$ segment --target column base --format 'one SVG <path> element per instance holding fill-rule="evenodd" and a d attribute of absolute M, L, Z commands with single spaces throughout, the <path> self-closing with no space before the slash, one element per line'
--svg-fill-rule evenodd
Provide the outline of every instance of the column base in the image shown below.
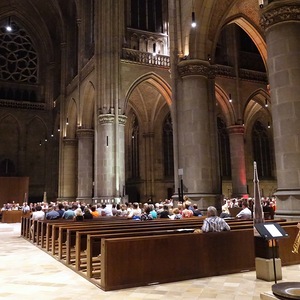
<path fill-rule="evenodd" d="M 257 279 L 261 279 L 267 281 L 275 281 L 274 270 L 273 259 L 268 259 L 256 257 L 255 260 L 256 273 L 256 277 Z M 282 280 L 281 258 L 275 258 L 275 262 L 276 278 L 278 280 Z"/>
<path fill-rule="evenodd" d="M 76 201 L 83 202 L 87 204 L 92 204 L 93 202 L 93 201 L 92 197 L 78 197 L 77 196 Z"/>
<path fill-rule="evenodd" d="M 278 189 L 275 193 L 276 199 L 276 209 L 275 214 L 277 218 L 283 218 L 288 220 L 292 220 L 299 219 L 300 215 L 300 190 L 283 190 Z"/>

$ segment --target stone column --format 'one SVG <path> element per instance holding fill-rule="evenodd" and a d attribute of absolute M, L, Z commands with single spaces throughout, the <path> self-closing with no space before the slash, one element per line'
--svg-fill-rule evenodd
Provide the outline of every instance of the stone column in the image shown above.
<path fill-rule="evenodd" d="M 274 140 L 278 186 L 275 194 L 277 199 L 277 208 L 276 215 L 288 218 L 296 217 L 298 219 L 300 215 L 300 141 L 299 137 L 300 119 L 300 42 L 299 36 L 300 30 L 300 4 L 293 1 L 275 1 L 267 5 L 263 12 L 261 23 L 265 30 L 268 53 L 268 66 L 272 109 Z"/>
<path fill-rule="evenodd" d="M 95 157 L 96 161 L 95 170 L 95 191 L 94 200 L 105 199 L 110 199 L 115 196 L 115 180 L 116 176 L 115 171 L 115 159 L 114 161 L 115 153 L 115 129 L 114 125 L 115 119 L 115 114 L 102 114 L 98 116 L 98 129 L 96 133 L 96 146 Z"/>
<path fill-rule="evenodd" d="M 76 199 L 77 189 L 77 139 L 63 139 L 63 150 L 62 173 L 60 185 L 61 187 L 61 196 L 59 199 L 60 201 L 64 200 L 69 201 L 73 201 Z"/>
<path fill-rule="evenodd" d="M 183 184 L 187 195 L 198 203 L 201 208 L 206 208 L 210 205 L 220 206 L 219 200 L 220 194 L 220 185 L 216 179 L 218 176 L 218 171 L 214 160 L 218 160 L 217 154 L 216 123 L 216 119 L 213 106 L 210 102 L 209 89 L 209 78 L 213 72 L 208 62 L 194 59 L 181 61 L 178 65 L 179 74 L 182 78 L 182 86 L 181 97 L 177 99 L 178 141 L 178 168 L 183 170 Z"/>
<path fill-rule="evenodd" d="M 245 162 L 244 139 L 244 130 L 245 132 L 244 126 L 240 125 L 228 126 L 228 131 L 230 142 L 231 169 L 232 173 L 232 196 L 240 198 L 240 197 L 247 196 L 247 190 L 246 169 Z"/>
<path fill-rule="evenodd" d="M 125 126 L 127 118 L 125 115 L 119 115 L 118 118 L 119 119 L 118 126 L 118 137 L 117 142 L 118 146 L 117 165 L 117 178 L 116 187 L 117 191 L 116 192 L 116 196 L 126 196 L 123 194 L 125 190 Z"/>
<path fill-rule="evenodd" d="M 96 142 L 95 149 L 95 185 L 94 200 L 104 200 L 108 201 L 123 196 L 123 189 L 125 185 L 125 132 L 124 127 L 127 117 L 123 115 L 118 115 L 118 123 L 115 128 L 115 124 L 116 116 L 112 114 L 103 114 L 98 116 L 98 128 L 95 141 Z"/>
<path fill-rule="evenodd" d="M 77 200 L 82 201 L 87 203 L 91 203 L 93 195 L 93 146 L 94 130 L 90 129 L 77 129 L 78 145 L 78 185 Z"/>

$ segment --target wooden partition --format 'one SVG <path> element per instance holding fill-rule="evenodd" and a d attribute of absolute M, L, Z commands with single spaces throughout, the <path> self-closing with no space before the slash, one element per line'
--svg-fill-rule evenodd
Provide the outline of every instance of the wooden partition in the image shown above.
<path fill-rule="evenodd" d="M 21 221 L 22 216 L 26 217 L 26 216 L 30 215 L 30 213 L 24 214 L 23 211 L 19 210 L 14 210 L 16 211 L 2 211 L 2 217 L 1 222 L 4 223 L 20 223 Z"/>
<path fill-rule="evenodd" d="M 3 204 L 8 203 L 8 202 L 13 203 L 13 202 L 22 204 L 24 202 L 25 194 L 25 192 L 28 197 L 29 181 L 29 177 L 0 177 L 0 204 L 2 208 Z"/>

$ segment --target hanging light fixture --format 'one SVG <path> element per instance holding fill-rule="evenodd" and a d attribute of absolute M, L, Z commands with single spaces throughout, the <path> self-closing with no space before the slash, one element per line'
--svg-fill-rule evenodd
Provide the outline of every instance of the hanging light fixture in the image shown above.
<path fill-rule="evenodd" d="M 5 27 L 7 32 L 11 32 L 12 31 L 11 18 L 12 17 L 8 17 L 8 22 L 6 26 L 7 27 Z"/>
<path fill-rule="evenodd" d="M 262 9 L 264 6 L 264 0 L 258 0 L 260 9 Z"/>
<path fill-rule="evenodd" d="M 69 125 L 68 116 L 66 120 L 66 125 Z"/>
<path fill-rule="evenodd" d="M 270 130 L 271 127 L 270 122 L 268 122 L 268 127 Z"/>
<path fill-rule="evenodd" d="M 230 92 L 229 94 L 229 101 L 231 104 L 232 100 L 232 96 Z"/>

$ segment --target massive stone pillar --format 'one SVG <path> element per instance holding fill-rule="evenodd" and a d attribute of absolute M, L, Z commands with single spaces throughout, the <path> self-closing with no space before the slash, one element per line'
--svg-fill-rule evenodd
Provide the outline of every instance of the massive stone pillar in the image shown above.
<path fill-rule="evenodd" d="M 62 166 L 62 173 L 60 185 L 61 185 L 61 194 L 59 200 L 74 201 L 76 197 L 77 193 L 77 139 L 63 139 Z"/>
<path fill-rule="evenodd" d="M 77 129 L 78 145 L 78 185 L 77 200 L 82 201 L 87 203 L 91 203 L 93 195 L 93 146 L 94 130 L 90 129 Z"/>
<path fill-rule="evenodd" d="M 123 196 L 123 192 L 125 184 L 125 137 L 124 128 L 126 117 L 122 115 L 116 116 L 113 114 L 102 114 L 98 116 L 98 126 L 96 144 L 95 159 L 96 163 L 95 172 L 95 191 L 94 200 L 109 200 Z M 116 125 L 116 119 L 118 120 Z"/>
<path fill-rule="evenodd" d="M 177 121 L 178 131 L 177 135 L 178 153 L 178 168 L 183 170 L 183 182 L 185 193 L 194 200 L 197 200 L 200 207 L 205 208 L 210 205 L 220 206 L 219 200 L 220 194 L 220 189 L 219 176 L 216 161 L 218 161 L 216 132 L 216 119 L 214 109 L 213 101 L 209 92 L 210 82 L 209 78 L 213 73 L 208 62 L 194 59 L 181 61 L 178 65 L 179 73 L 182 79 L 182 85 L 181 98 L 177 98 Z"/>
<path fill-rule="evenodd" d="M 273 126 L 278 188 L 275 194 L 277 198 L 277 208 L 276 215 L 284 217 L 291 218 L 300 216 L 300 140 L 299 136 L 300 130 L 300 53 L 300 41 L 299 37 L 300 29 L 300 6 L 299 1 L 273 1 L 263 10 L 262 24 L 265 30 L 268 53 L 268 65 L 271 99 L 272 105 Z"/>
<path fill-rule="evenodd" d="M 239 198 L 247 195 L 247 191 L 246 170 L 245 162 L 244 139 L 244 126 L 240 125 L 236 125 L 232 126 L 229 126 L 228 129 L 230 144 L 231 167 L 232 177 L 232 197 L 237 197 Z"/>

